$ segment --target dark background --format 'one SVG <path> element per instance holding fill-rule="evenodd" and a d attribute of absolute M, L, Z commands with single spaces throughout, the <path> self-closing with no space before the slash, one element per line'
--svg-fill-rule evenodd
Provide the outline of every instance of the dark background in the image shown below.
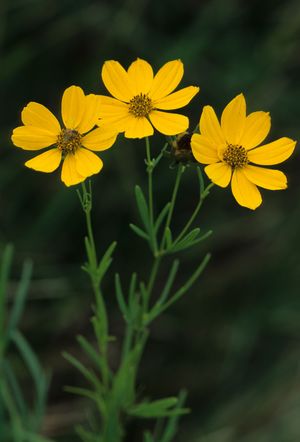
<path fill-rule="evenodd" d="M 38 174 L 22 165 L 32 155 L 11 145 L 10 136 L 12 128 L 20 124 L 20 112 L 28 101 L 38 101 L 58 113 L 63 89 L 72 84 L 81 85 L 87 93 L 105 93 L 99 73 L 105 59 L 117 59 L 126 67 L 137 57 L 146 58 L 156 71 L 166 61 L 181 57 L 185 66 L 183 85 L 199 85 L 201 90 L 186 111 L 193 127 L 197 124 L 203 104 L 212 104 L 219 114 L 228 101 L 241 92 L 245 93 L 249 111 L 260 110 L 270 111 L 272 116 L 271 140 L 283 136 L 299 139 L 300 5 L 298 0 L 239 1 L 229 0 L 198 1 L 151 0 L 108 1 L 68 0 L 0 0 L 0 110 L 1 114 L 0 209 L 0 243 L 13 242 L 16 249 L 16 278 L 23 258 L 30 257 L 34 260 L 34 275 L 22 329 L 41 359 L 43 366 L 53 373 L 44 432 L 60 442 L 73 442 L 72 425 L 84 420 L 86 406 L 62 390 L 63 385 L 82 381 L 62 358 L 61 351 L 65 349 L 81 357 L 74 338 L 77 333 L 91 334 L 89 320 L 92 295 L 86 277 L 77 270 L 84 259 L 83 241 L 84 223 L 75 190 L 65 188 L 57 174 Z M 155 323 L 140 374 L 141 391 L 153 398 L 176 394 L 182 386 L 189 390 L 188 404 L 194 412 L 182 419 L 178 441 L 199 442 L 298 442 L 300 438 L 300 349 L 299 237 L 300 202 L 299 156 L 296 151 L 292 158 L 279 168 L 288 174 L 289 188 L 283 192 L 263 191 L 263 205 L 254 212 L 239 207 L 228 190 L 215 188 L 206 202 L 198 222 L 203 229 L 213 228 L 214 233 L 209 241 L 184 255 L 184 266 L 179 278 L 183 280 L 209 249 L 213 255 L 210 264 L 198 283 L 189 294 Z M 103 252 L 113 239 L 119 240 L 114 263 L 107 279 L 106 295 L 114 334 L 121 338 L 123 324 L 116 306 L 112 283 L 114 270 L 124 276 L 134 269 L 147 276 L 150 257 L 143 244 L 128 230 L 128 223 L 137 219 L 133 196 L 134 183 L 146 184 L 143 161 L 144 142 L 119 138 L 118 144 L 102 155 L 106 167 L 94 180 L 95 198 L 94 222 L 98 249 Z M 190 168 L 185 174 L 177 208 L 175 227 L 181 228 L 197 201 L 197 182 L 194 169 Z M 165 159 L 155 177 L 159 208 L 169 196 L 175 173 Z M 141 441 L 140 429 L 133 424 L 129 429 L 128 441 Z M 153 150 L 157 152 L 164 141 L 161 135 L 152 140 Z M 118 343 L 112 349 L 112 361 L 117 360 Z"/>

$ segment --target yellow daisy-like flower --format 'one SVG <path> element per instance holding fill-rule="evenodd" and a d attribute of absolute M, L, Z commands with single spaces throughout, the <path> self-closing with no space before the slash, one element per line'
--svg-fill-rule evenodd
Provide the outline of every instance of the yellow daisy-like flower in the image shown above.
<path fill-rule="evenodd" d="M 97 122 L 99 115 L 100 102 L 99 97 L 93 94 L 85 95 L 81 88 L 77 86 L 71 86 L 65 90 L 62 99 L 62 118 L 65 128 L 61 128 L 59 121 L 46 107 L 38 103 L 30 102 L 22 111 L 21 118 L 24 125 L 13 130 L 12 141 L 14 145 L 25 150 L 39 150 L 50 146 L 54 147 L 26 162 L 24 165 L 37 171 L 49 173 L 55 171 L 63 160 L 61 178 L 67 187 L 84 181 L 88 177 L 99 172 L 103 166 L 102 160 L 91 151 L 102 151 L 111 147 L 115 141 L 117 134 L 116 130 L 106 127 L 99 127 L 93 130 Z"/>
<path fill-rule="evenodd" d="M 262 167 L 281 163 L 291 156 L 297 143 L 289 138 L 283 137 L 270 143 L 259 146 L 267 136 L 270 130 L 271 122 L 269 113 L 261 111 L 254 112 L 246 116 L 246 104 L 244 96 L 240 94 L 231 101 L 225 108 L 222 114 L 220 124 L 212 106 L 204 106 L 199 125 L 200 134 L 194 134 L 191 141 L 193 154 L 197 161 L 207 165 L 204 170 L 213 183 L 224 188 L 228 186 L 230 182 L 233 195 L 240 205 L 254 210 L 263 202 L 257 186 L 271 190 L 287 189 L 287 178 L 281 171 Z"/>
<path fill-rule="evenodd" d="M 111 125 L 115 126 L 119 132 L 125 132 L 125 138 L 141 138 L 153 135 L 153 126 L 160 132 L 166 135 L 174 135 L 184 132 L 188 127 L 189 121 L 187 117 L 179 114 L 164 112 L 186 106 L 199 90 L 198 87 L 190 86 L 172 93 L 181 81 L 184 72 L 183 63 L 179 60 L 170 61 L 163 66 L 154 77 L 151 65 L 142 59 L 138 59 L 132 63 L 127 71 L 116 61 L 105 61 L 102 70 L 102 79 L 107 89 L 114 98 L 101 95 L 100 123 Z"/>

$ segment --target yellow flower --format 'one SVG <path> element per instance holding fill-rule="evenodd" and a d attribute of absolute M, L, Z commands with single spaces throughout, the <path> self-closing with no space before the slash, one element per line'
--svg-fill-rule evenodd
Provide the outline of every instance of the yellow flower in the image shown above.
<path fill-rule="evenodd" d="M 26 162 L 24 165 L 35 170 L 48 173 L 55 171 L 63 160 L 61 178 L 67 187 L 84 181 L 88 177 L 99 172 L 103 166 L 102 160 L 90 151 L 101 151 L 110 148 L 115 141 L 117 134 L 116 130 L 100 127 L 91 131 L 95 126 L 99 116 L 99 98 L 94 94 L 86 95 L 79 86 L 71 86 L 65 90 L 62 99 L 62 119 L 66 128 L 61 128 L 59 121 L 48 109 L 39 103 L 31 102 L 23 109 L 21 116 L 24 125 L 13 130 L 12 139 L 14 145 L 26 150 L 39 150 L 50 146 L 54 147 Z"/>
<path fill-rule="evenodd" d="M 271 124 L 269 113 L 260 111 L 251 113 L 246 117 L 246 104 L 244 96 L 240 94 L 227 105 L 223 111 L 220 124 L 212 106 L 204 106 L 200 121 L 200 134 L 194 134 L 191 141 L 192 151 L 197 161 L 207 165 L 204 170 L 213 183 L 225 188 L 231 183 L 232 194 L 240 205 L 254 210 L 263 202 L 257 186 L 271 190 L 287 189 L 287 177 L 280 171 L 257 166 L 266 166 L 278 164 L 290 157 L 294 150 L 296 142 L 289 138 L 283 137 L 270 143 L 259 146 L 267 136 L 270 130 Z"/>
<path fill-rule="evenodd" d="M 102 70 L 102 79 L 107 89 L 114 98 L 101 96 L 100 123 L 112 125 L 116 127 L 119 132 L 125 132 L 125 138 L 141 138 L 153 135 L 153 126 L 160 132 L 166 135 L 174 135 L 184 132 L 188 127 L 189 122 L 187 117 L 179 114 L 164 112 L 160 111 L 177 109 L 186 106 L 199 90 L 198 87 L 191 86 L 172 93 L 181 81 L 184 70 L 182 62 L 178 60 L 167 62 L 154 77 L 151 65 L 142 59 L 138 59 L 132 63 L 127 71 L 116 61 L 111 60 L 104 63 Z"/>

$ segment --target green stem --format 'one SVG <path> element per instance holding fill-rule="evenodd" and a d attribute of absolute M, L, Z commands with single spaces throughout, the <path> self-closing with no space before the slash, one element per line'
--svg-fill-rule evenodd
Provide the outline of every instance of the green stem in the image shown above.
<path fill-rule="evenodd" d="M 82 185 L 83 195 L 83 200 L 85 203 L 84 211 L 86 216 L 86 223 L 89 242 L 91 247 L 92 255 L 92 263 L 95 270 L 96 268 L 98 263 L 94 237 L 91 219 L 92 203 L 92 199 L 91 186 L 90 188 L 90 192 L 87 191 L 85 183 L 83 181 Z"/>
<path fill-rule="evenodd" d="M 171 221 L 174 209 L 178 191 L 182 175 L 185 169 L 183 165 L 180 164 L 178 167 L 177 172 L 175 183 L 170 203 L 170 206 L 167 218 L 163 235 L 160 248 L 161 250 L 164 246 L 164 245 L 166 238 L 166 234 L 167 230 L 170 226 Z"/>
<path fill-rule="evenodd" d="M 196 218 L 209 191 L 214 185 L 214 183 L 210 183 L 206 188 L 203 193 L 201 193 L 199 201 L 195 209 L 190 218 L 176 239 L 173 244 L 174 245 L 178 243 L 184 236 L 187 232 L 193 223 Z"/>
<path fill-rule="evenodd" d="M 96 333 L 101 353 L 104 363 L 102 372 L 103 382 L 106 387 L 108 387 L 110 374 L 107 355 L 107 346 L 109 334 L 108 329 L 108 317 L 106 307 L 100 287 L 98 276 L 98 266 L 99 266 L 96 249 L 92 224 L 91 218 L 92 204 L 92 196 L 91 185 L 89 185 L 89 191 L 87 191 L 85 183 L 82 183 L 82 195 L 80 198 L 81 204 L 86 216 L 86 225 L 87 229 L 88 247 L 86 244 L 88 264 L 86 268 L 90 278 L 96 302 L 96 325 L 95 323 Z"/>
<path fill-rule="evenodd" d="M 146 155 L 147 163 L 148 183 L 148 191 L 149 209 L 151 226 L 153 226 L 153 181 L 152 177 L 153 169 L 151 157 L 150 142 L 148 137 L 145 138 L 146 142 Z"/>

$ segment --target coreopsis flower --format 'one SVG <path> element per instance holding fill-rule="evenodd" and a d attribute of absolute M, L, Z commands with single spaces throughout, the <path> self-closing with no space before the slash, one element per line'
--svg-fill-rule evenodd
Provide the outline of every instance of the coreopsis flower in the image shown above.
<path fill-rule="evenodd" d="M 226 188 L 231 181 L 231 190 L 237 202 L 242 206 L 255 210 L 262 202 L 261 194 L 257 186 L 271 190 L 287 189 L 287 179 L 284 173 L 278 170 L 270 169 L 260 166 L 268 166 L 278 164 L 290 157 L 294 150 L 297 141 L 284 137 L 264 145 L 260 145 L 268 135 L 271 125 L 270 114 L 262 111 L 254 112 L 246 116 L 246 104 L 244 96 L 240 94 L 231 101 L 225 108 L 222 114 L 220 124 L 212 106 L 204 106 L 200 121 L 200 134 L 194 134 L 191 141 L 193 154 L 198 162 L 207 165 L 204 170 L 214 184 Z"/>
<path fill-rule="evenodd" d="M 125 138 L 141 138 L 153 135 L 154 131 L 153 126 L 160 132 L 166 135 L 174 135 L 184 132 L 188 127 L 189 121 L 187 117 L 181 114 L 165 112 L 170 110 L 182 108 L 187 105 L 199 90 L 198 87 L 190 86 L 177 91 L 173 92 L 180 82 L 184 72 L 183 63 L 179 60 L 170 61 L 163 66 L 154 77 L 151 65 L 144 60 L 138 59 L 132 63 L 127 71 L 116 61 L 111 60 L 104 63 L 102 70 L 102 79 L 107 89 L 113 97 L 101 96 L 100 123 L 111 125 L 115 126 L 119 132 L 125 132 Z"/>
<path fill-rule="evenodd" d="M 95 94 L 85 95 L 81 88 L 77 86 L 71 86 L 65 90 L 62 99 L 62 119 L 65 127 L 62 128 L 56 117 L 45 106 L 31 101 L 22 111 L 21 118 L 24 125 L 13 130 L 12 141 L 14 145 L 23 149 L 35 151 L 52 146 L 52 148 L 26 162 L 25 166 L 34 170 L 47 173 L 55 171 L 63 160 L 61 178 L 67 187 L 84 181 L 88 177 L 99 172 L 103 166 L 103 161 L 91 151 L 102 151 L 111 147 L 115 141 L 118 132 L 107 127 L 99 127 L 93 130 L 97 122 L 99 111 L 99 99 Z"/>

